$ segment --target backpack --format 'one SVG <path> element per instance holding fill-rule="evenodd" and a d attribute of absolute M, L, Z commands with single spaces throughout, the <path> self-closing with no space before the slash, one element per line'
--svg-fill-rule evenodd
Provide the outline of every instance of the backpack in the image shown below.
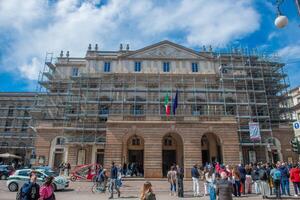
<path fill-rule="evenodd" d="M 273 179 L 276 180 L 280 180 L 281 178 L 281 173 L 278 169 L 274 172 Z"/>

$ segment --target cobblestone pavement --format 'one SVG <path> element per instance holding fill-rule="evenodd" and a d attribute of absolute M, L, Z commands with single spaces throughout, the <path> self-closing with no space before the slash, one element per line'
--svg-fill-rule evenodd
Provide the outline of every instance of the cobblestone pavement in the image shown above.
<path fill-rule="evenodd" d="M 56 192 L 56 199 L 58 200 L 62 199 L 71 200 L 97 200 L 108 199 L 109 193 L 103 194 L 98 193 L 94 194 L 91 191 L 92 182 L 70 182 L 70 187 L 64 191 L 60 191 Z M 199 199 L 208 200 L 210 197 L 198 197 L 196 198 L 192 196 L 192 181 L 185 181 L 185 198 L 179 198 L 175 196 L 170 196 L 168 190 L 170 185 L 165 181 L 157 181 L 153 180 L 151 182 L 153 186 L 154 191 L 158 200 L 186 199 L 192 200 Z M 139 193 L 142 185 L 144 181 L 125 181 L 121 190 L 121 199 L 127 199 L 134 200 L 139 199 Z M 9 191 L 6 185 L 6 181 L 0 181 L 0 200 L 13 200 L 16 196 L 16 192 L 9 192 Z M 241 199 L 254 200 L 263 199 L 259 196 L 254 194 L 251 194 L 236 198 L 233 199 Z M 283 197 L 283 199 L 295 199 L 297 198 L 291 197 Z M 201 183 L 201 192 L 203 193 L 204 188 L 203 187 L 203 183 Z"/>

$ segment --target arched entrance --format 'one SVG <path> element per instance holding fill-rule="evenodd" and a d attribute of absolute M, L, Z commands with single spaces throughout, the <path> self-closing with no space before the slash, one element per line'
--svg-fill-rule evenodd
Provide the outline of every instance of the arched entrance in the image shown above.
<path fill-rule="evenodd" d="M 50 166 L 51 166 L 54 168 L 59 168 L 59 166 L 61 163 L 66 161 L 67 155 L 67 150 L 65 145 L 66 141 L 66 138 L 64 137 L 59 136 L 59 137 L 54 138 L 51 143 L 51 151 L 49 161 Z"/>
<path fill-rule="evenodd" d="M 166 176 L 168 171 L 172 165 L 177 164 L 181 166 L 179 167 L 184 167 L 183 164 L 183 142 L 180 135 L 176 133 L 168 133 L 163 137 L 162 144 L 162 173 L 165 178 Z"/>
<path fill-rule="evenodd" d="M 268 146 L 267 144 L 267 146 L 269 162 L 274 163 L 279 162 L 277 161 L 281 161 L 283 160 L 282 157 L 281 148 L 281 144 L 279 140 L 277 138 L 273 137 L 274 138 L 268 138 L 267 141 Z"/>
<path fill-rule="evenodd" d="M 139 176 L 143 176 L 144 174 L 144 142 L 143 138 L 137 135 L 134 135 L 130 137 L 127 142 L 127 161 L 128 169 L 130 169 L 130 174 L 127 175 L 134 176 L 132 175 Z"/>
<path fill-rule="evenodd" d="M 202 164 L 204 165 L 207 163 L 212 163 L 217 162 L 222 163 L 222 152 L 220 139 L 214 134 L 212 133 L 207 133 L 203 135 L 201 139 L 202 158 Z"/>

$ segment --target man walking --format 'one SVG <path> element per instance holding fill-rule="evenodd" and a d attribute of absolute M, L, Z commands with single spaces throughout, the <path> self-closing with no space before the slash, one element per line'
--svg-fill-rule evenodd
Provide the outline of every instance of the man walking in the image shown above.
<path fill-rule="evenodd" d="M 274 185 L 276 198 L 279 199 L 277 198 L 281 198 L 280 187 L 281 177 L 281 173 L 279 169 L 279 165 L 277 166 L 274 165 L 273 169 L 271 170 L 270 174 L 272 177 Z"/>
<path fill-rule="evenodd" d="M 200 174 L 197 167 L 197 164 L 195 164 L 191 170 L 191 174 L 193 183 L 193 190 L 194 196 L 200 196 L 199 186 L 199 182 Z"/>
<path fill-rule="evenodd" d="M 30 176 L 29 182 L 25 183 L 17 194 L 19 193 L 20 197 L 18 198 L 17 196 L 17 199 L 24 200 L 38 200 L 40 198 L 39 189 L 40 191 L 40 186 L 36 183 L 37 179 L 36 173 L 32 171 L 29 176 Z"/>
<path fill-rule="evenodd" d="M 118 168 L 116 167 L 114 162 L 112 162 L 112 165 L 110 175 L 110 187 L 111 197 L 110 195 L 109 199 L 113 199 L 113 192 L 114 188 L 115 188 L 118 194 L 118 197 L 120 197 L 120 191 L 117 184 L 118 172 Z"/>

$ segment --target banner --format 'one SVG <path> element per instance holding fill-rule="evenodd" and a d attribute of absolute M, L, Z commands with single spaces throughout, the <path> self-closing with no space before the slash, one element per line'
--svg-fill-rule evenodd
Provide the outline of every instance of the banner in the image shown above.
<path fill-rule="evenodd" d="M 255 122 L 249 122 L 249 126 L 250 138 L 252 141 L 257 141 L 261 140 L 260 130 L 259 125 L 259 123 Z"/>

